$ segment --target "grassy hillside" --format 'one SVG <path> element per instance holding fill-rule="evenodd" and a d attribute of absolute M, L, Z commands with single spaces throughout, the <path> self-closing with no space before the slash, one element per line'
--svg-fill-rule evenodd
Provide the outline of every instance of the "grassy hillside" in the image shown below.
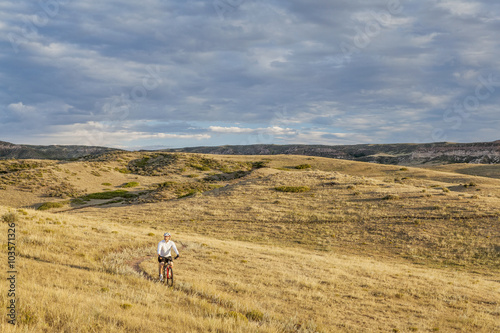
<path fill-rule="evenodd" d="M 499 332 L 500 210 L 500 179 L 431 170 L 298 156 L 221 156 L 178 153 L 141 153 L 119 152 L 80 162 L 32 161 L 4 161 L 0 168 L 0 225 L 3 235 L 7 234 L 7 221 L 16 221 L 18 276 L 18 326 L 12 327 L 2 317 L 2 332 L 156 332 L 160 329 L 178 332 L 460 332 Z M 168 229 L 181 250 L 181 259 L 175 262 L 176 286 L 171 290 L 157 283 L 156 244 Z M 3 291 L 0 295 L 0 304 L 4 310 L 9 299 Z M 7 263 L 7 252 L 2 250 L 0 260 Z"/>

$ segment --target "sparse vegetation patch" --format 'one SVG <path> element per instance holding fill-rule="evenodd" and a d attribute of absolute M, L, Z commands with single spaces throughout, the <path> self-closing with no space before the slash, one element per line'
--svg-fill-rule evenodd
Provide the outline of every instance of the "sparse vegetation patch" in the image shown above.
<path fill-rule="evenodd" d="M 162 192 L 172 193 L 176 198 L 182 198 L 190 196 L 198 192 L 201 193 L 216 188 L 211 184 L 207 184 L 200 182 L 181 183 L 171 182 L 166 182 L 159 185 L 157 191 Z"/>
<path fill-rule="evenodd" d="M 58 184 L 48 187 L 45 193 L 46 196 L 50 197 L 65 198 L 70 197 L 74 198 L 82 195 L 83 191 L 77 189 L 75 186 L 68 182 L 62 182 Z"/>
<path fill-rule="evenodd" d="M 131 173 L 147 176 L 155 176 L 166 175 L 175 172 L 173 167 L 175 163 L 179 161 L 180 158 L 178 154 L 170 153 L 152 153 L 141 158 L 132 160 L 128 163 L 127 168 Z"/>

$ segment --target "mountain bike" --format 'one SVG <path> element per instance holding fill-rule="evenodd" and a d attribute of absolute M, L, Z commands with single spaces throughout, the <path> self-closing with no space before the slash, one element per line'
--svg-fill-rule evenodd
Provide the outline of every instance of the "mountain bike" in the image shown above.
<path fill-rule="evenodd" d="M 167 261 L 164 264 L 162 270 L 162 274 L 164 278 L 163 281 L 167 286 L 173 286 L 174 282 L 174 277 L 172 263 L 172 257 L 167 257 Z"/>

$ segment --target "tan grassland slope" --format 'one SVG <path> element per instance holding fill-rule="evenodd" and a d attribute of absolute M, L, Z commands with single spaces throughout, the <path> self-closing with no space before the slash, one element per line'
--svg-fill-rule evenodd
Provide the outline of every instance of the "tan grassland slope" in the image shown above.
<path fill-rule="evenodd" d="M 99 157 L 67 162 L 44 160 L 0 160 L 0 229 L 3 236 L 0 260 L 4 264 L 0 297 L 1 332 L 426 332 L 500 332 L 500 181 L 497 170 L 490 166 L 470 165 L 425 169 L 291 155 L 255 156 L 229 156 L 149 152 L 114 152 Z M 164 231 L 171 231 L 182 256 L 175 263 L 175 286 L 171 289 L 157 282 L 156 246 Z M 7 323 L 6 308 L 11 299 L 7 293 L 7 233 L 11 223 L 16 225 L 16 326 Z"/>

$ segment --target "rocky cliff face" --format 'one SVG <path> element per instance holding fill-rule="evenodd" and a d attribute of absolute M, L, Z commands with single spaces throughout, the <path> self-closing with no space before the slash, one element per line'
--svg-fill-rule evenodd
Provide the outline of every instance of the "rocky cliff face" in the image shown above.
<path fill-rule="evenodd" d="M 500 163 L 500 141 L 488 143 L 458 144 L 451 144 L 429 148 L 425 147 L 421 147 L 411 154 L 410 159 L 416 161 L 445 161 L 451 163 L 471 163 L 494 164 Z"/>
<path fill-rule="evenodd" d="M 290 154 L 316 156 L 360 161 L 385 164 L 415 165 L 430 164 L 465 163 L 471 163 L 500 164 L 500 141 L 480 143 L 442 143 L 420 144 L 374 144 L 334 146 L 308 145 L 261 145 L 239 146 L 205 147 L 200 147 L 177 149 L 167 151 L 179 151 L 197 153 L 216 154 L 251 155 Z"/>
<path fill-rule="evenodd" d="M 47 146 L 23 145 L 12 144 L 12 143 L 0 141 L 0 159 L 57 159 L 61 160 L 78 158 L 89 155 L 96 155 L 117 150 L 117 149 L 101 147 L 85 146 L 78 146 L 74 145 L 70 146 L 53 145 Z"/>

